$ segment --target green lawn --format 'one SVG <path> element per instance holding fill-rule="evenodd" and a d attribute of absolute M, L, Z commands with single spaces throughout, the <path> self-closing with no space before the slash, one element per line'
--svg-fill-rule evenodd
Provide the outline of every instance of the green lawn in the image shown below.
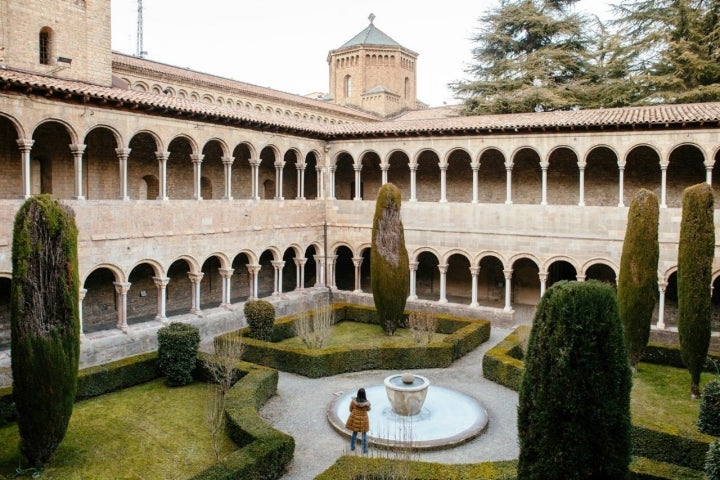
<path fill-rule="evenodd" d="M 208 428 L 205 422 L 205 412 L 208 396 L 208 386 L 200 383 L 178 388 L 170 388 L 160 379 L 142 385 L 76 403 L 66 436 L 42 474 L 42 479 L 185 479 L 216 463 Z M 0 428 L 0 474 L 10 476 L 19 465 L 19 439 L 17 425 Z M 220 455 L 226 455 L 237 448 L 230 439 L 223 435 Z"/>
<path fill-rule="evenodd" d="M 675 433 L 685 436 L 694 437 L 701 435 L 697 430 L 696 423 L 699 413 L 700 399 L 690 399 L 690 373 L 685 369 L 677 368 L 646 363 L 640 363 L 637 374 L 633 376 L 633 385 L 631 399 L 631 409 L 633 422 L 643 426 L 659 428 L 663 431 L 667 430 L 662 426 L 671 425 L 677 429 Z M 707 381 L 717 378 L 714 374 L 704 373 L 701 378 L 701 391 Z"/>
<path fill-rule="evenodd" d="M 394 336 L 387 336 L 380 325 L 359 322 L 347 321 L 343 321 L 334 325 L 330 337 L 324 347 L 344 347 L 350 345 L 357 347 L 378 347 L 404 345 L 419 345 L 413 338 L 410 330 L 403 328 L 397 329 Z M 281 341 L 280 344 L 296 347 L 304 347 L 302 340 L 298 337 L 294 337 Z M 443 340 L 448 335 L 436 333 L 432 338 L 432 342 L 438 342 Z"/>

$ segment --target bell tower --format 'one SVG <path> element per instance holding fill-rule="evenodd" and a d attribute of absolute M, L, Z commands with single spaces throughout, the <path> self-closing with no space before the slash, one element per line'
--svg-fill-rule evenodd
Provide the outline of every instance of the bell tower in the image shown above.
<path fill-rule="evenodd" d="M 110 0 L 0 0 L 0 67 L 15 68 L 35 73 L 84 81 L 107 86 L 112 85 L 111 20 Z"/>
<path fill-rule="evenodd" d="M 369 18 L 370 24 L 362 31 L 338 48 L 329 52 L 328 58 L 330 83 L 329 90 L 332 101 L 337 104 L 356 107 L 383 117 L 391 116 L 404 110 L 417 108 L 416 89 L 416 66 L 418 54 L 404 47 L 384 33 L 374 25 L 375 16 L 371 14 Z"/>

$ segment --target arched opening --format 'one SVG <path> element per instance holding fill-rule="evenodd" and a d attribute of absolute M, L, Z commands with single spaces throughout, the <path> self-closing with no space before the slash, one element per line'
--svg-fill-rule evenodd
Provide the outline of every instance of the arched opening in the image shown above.
<path fill-rule="evenodd" d="M 352 95 L 352 78 L 350 75 L 346 75 L 344 79 L 344 95 L 346 99 L 351 97 Z"/>
<path fill-rule="evenodd" d="M 680 208 L 682 205 L 682 196 L 685 189 L 690 186 L 706 182 L 706 171 L 703 154 L 697 147 L 690 145 L 683 145 L 673 150 L 670 155 L 666 178 L 666 205 L 669 207 Z"/>
<path fill-rule="evenodd" d="M 631 150 L 627 157 L 624 173 L 624 204 L 629 205 L 639 189 L 643 188 L 653 191 L 660 199 L 661 170 L 660 167 L 660 159 L 658 155 L 652 148 L 645 146 L 640 146 Z"/>
<path fill-rule="evenodd" d="M 0 168 L 3 172 L 0 191 L 0 198 L 5 199 L 14 199 L 19 198 L 22 194 L 22 176 L 21 155 L 17 145 L 18 135 L 17 130 L 11 121 L 5 117 L 0 116 Z M 38 168 L 33 169 L 31 164 L 31 171 Z"/>
<path fill-rule="evenodd" d="M 111 329 L 115 328 L 118 322 L 117 297 L 114 283 L 118 281 L 113 272 L 106 268 L 99 268 L 90 273 L 84 283 L 83 288 L 87 291 L 83 300 L 83 332 L 87 333 Z"/>
<path fill-rule="evenodd" d="M 201 271 L 203 275 L 200 288 L 200 305 L 202 309 L 216 308 L 222 303 L 223 281 L 220 274 L 221 263 L 219 257 L 213 256 L 205 260 L 202 266 Z"/>
<path fill-rule="evenodd" d="M 316 199 L 318 196 L 317 173 L 317 164 L 316 155 L 312 152 L 307 154 L 305 158 L 304 181 L 304 197 L 307 199 Z"/>
<path fill-rule="evenodd" d="M 193 287 L 188 274 L 191 272 L 189 263 L 183 259 L 179 259 L 172 263 L 168 270 L 168 274 L 169 281 L 166 290 L 166 313 L 167 317 L 190 313 L 192 305 Z"/>
<path fill-rule="evenodd" d="M 223 150 L 221 143 L 216 140 L 212 140 L 205 145 L 202 151 L 203 158 L 201 166 L 202 170 L 201 185 L 201 197 L 208 200 L 219 199 L 224 195 L 223 187 L 225 183 L 225 177 L 224 166 L 222 162 Z M 221 186 L 217 191 L 212 187 L 215 185 Z"/>
<path fill-rule="evenodd" d="M 546 283 L 546 287 L 549 288 L 555 283 L 562 280 L 575 281 L 577 280 L 577 272 L 574 266 L 566 261 L 560 260 L 552 263 L 548 268 L 548 274 Z"/>
<path fill-rule="evenodd" d="M 160 196 L 159 185 L 159 168 L 156 152 L 160 149 L 153 136 L 146 132 L 142 132 L 134 136 L 129 143 L 130 153 L 128 157 L 128 194 L 132 199 L 147 200 L 155 200 Z"/>
<path fill-rule="evenodd" d="M 304 288 L 310 288 L 314 286 L 317 282 L 317 263 L 314 258 L 318 253 L 314 246 L 309 246 L 306 250 L 304 255 L 306 259 L 304 277 Z"/>
<path fill-rule="evenodd" d="M 44 27 L 39 31 L 38 42 L 38 60 L 41 65 L 50 65 L 53 57 L 53 31 L 48 27 Z"/>
<path fill-rule="evenodd" d="M 193 153 L 193 149 L 189 139 L 182 137 L 177 137 L 171 141 L 168 147 L 169 156 L 167 162 L 167 194 L 170 199 L 192 199 L 194 195 L 193 174 L 193 165 L 191 159 Z"/>
<path fill-rule="evenodd" d="M 416 274 L 416 295 L 421 299 L 432 300 L 439 301 L 439 287 L 440 283 L 439 262 L 438 258 L 432 253 L 428 252 L 423 252 L 418 255 L 417 260 L 418 264 Z"/>
<path fill-rule="evenodd" d="M 275 277 L 274 268 L 271 262 L 275 260 L 273 252 L 265 250 L 260 257 L 259 263 L 261 267 L 258 273 L 258 290 L 257 297 L 260 298 L 271 296 L 274 291 L 274 281 Z"/>
<path fill-rule="evenodd" d="M 482 305 L 499 308 L 504 306 L 505 288 L 505 279 L 501 260 L 493 256 L 487 256 L 482 258 L 479 265 L 478 280 L 478 303 Z"/>
<path fill-rule="evenodd" d="M 299 158 L 300 158 L 297 152 L 293 150 L 288 150 L 284 156 L 284 166 L 282 172 L 282 197 L 285 199 L 294 199 L 298 197 L 298 181 L 300 174 L 300 169 L 298 168 Z"/>
<path fill-rule="evenodd" d="M 295 290 L 297 286 L 298 276 L 298 269 L 295 262 L 296 254 L 294 249 L 289 248 L 284 251 L 283 257 L 284 265 L 282 271 L 282 288 L 283 292 L 289 292 Z"/>
<path fill-rule="evenodd" d="M 156 274 L 154 269 L 150 264 L 142 263 L 133 268 L 129 276 L 129 282 L 131 286 L 128 292 L 127 303 L 127 322 L 129 325 L 153 320 L 158 314 L 158 288 L 153 279 Z"/>
<path fill-rule="evenodd" d="M 512 175 L 512 202 L 515 204 L 521 204 L 540 205 L 542 197 L 542 174 L 540 164 L 540 156 L 533 150 L 528 148 L 524 148 L 517 152 L 513 160 Z"/>
<path fill-rule="evenodd" d="M 602 282 L 607 283 L 614 287 L 617 285 L 617 280 L 615 272 L 610 266 L 604 264 L 598 263 L 588 267 L 585 274 L 586 278 L 585 279 L 586 281 L 591 280 L 597 280 Z"/>
<path fill-rule="evenodd" d="M 233 273 L 231 280 L 231 303 L 245 302 L 249 298 L 252 286 L 251 283 L 251 275 L 247 268 L 250 263 L 249 257 L 245 253 L 241 253 L 234 258 L 232 263 Z"/>
<path fill-rule="evenodd" d="M 500 204 L 504 203 L 506 199 L 506 186 L 507 178 L 504 155 L 498 150 L 494 149 L 490 149 L 482 153 L 479 161 L 478 174 L 478 202 Z"/>
<path fill-rule="evenodd" d="M 361 291 L 368 293 L 372 293 L 371 278 L 371 248 L 369 247 L 364 249 L 363 248 L 361 255 L 363 259 L 361 265 L 360 270 L 361 282 L 360 280 Z"/>
<path fill-rule="evenodd" d="M 448 165 L 446 173 L 446 199 L 450 202 L 459 202 L 470 203 L 472 200 L 473 190 L 472 181 L 473 175 L 470 156 L 466 151 L 458 149 L 452 152 L 448 158 Z"/>
<path fill-rule="evenodd" d="M 366 200 L 373 200 L 377 198 L 377 195 L 382 184 L 382 171 L 380 165 L 381 161 L 379 156 L 374 152 L 368 152 L 362 156 L 361 162 L 362 166 L 361 173 L 361 179 L 359 197 Z M 356 184 L 352 182 L 352 197 L 355 198 L 359 195 L 355 192 Z"/>
<path fill-rule="evenodd" d="M 335 262 L 335 284 L 338 290 L 353 291 L 355 283 L 355 270 L 352 258 L 353 258 L 353 252 L 346 246 L 339 246 L 335 253 L 336 257 Z"/>
<path fill-rule="evenodd" d="M 531 311 L 534 312 L 534 308 L 540 300 L 540 288 L 539 269 L 535 262 L 526 258 L 517 259 L 513 264 L 511 281 L 512 293 L 511 303 L 516 310 L 524 308 L 522 306 L 529 306 Z"/>
<path fill-rule="evenodd" d="M 551 153 L 547 173 L 547 203 L 551 205 L 579 205 L 579 173 L 578 160 L 576 154 L 568 148 L 559 148 Z"/>
<path fill-rule="evenodd" d="M 30 166 L 39 166 L 39 173 L 30 174 L 39 181 L 39 188 L 35 184 L 34 192 L 49 194 L 58 199 L 68 199 L 73 197 L 75 193 L 74 180 L 75 170 L 74 161 L 69 146 L 71 142 L 71 138 L 66 128 L 57 122 L 46 122 L 39 126 L 33 134 L 34 143 L 31 150 L 31 158 L 35 160 Z M 73 172 L 69 176 L 67 172 Z"/>
<path fill-rule="evenodd" d="M 614 206 L 618 205 L 619 177 L 618 161 L 617 157 L 611 149 L 606 147 L 597 147 L 592 150 L 587 157 L 584 173 L 584 203 L 588 206 Z"/>
<path fill-rule="evenodd" d="M 435 202 L 440 201 L 440 186 L 439 163 L 439 159 L 436 153 L 426 150 L 419 155 L 417 160 L 416 181 L 416 196 L 418 201 Z"/>
<path fill-rule="evenodd" d="M 258 166 L 258 183 L 263 186 L 263 192 L 258 192 L 258 197 L 266 199 L 274 199 L 276 196 L 276 188 L 275 167 L 276 157 L 275 152 L 271 147 L 266 147 L 261 151 L 260 158 L 260 162 Z"/>
<path fill-rule="evenodd" d="M 250 147 L 246 144 L 240 144 L 235 147 L 232 155 L 234 159 L 231 169 L 232 194 L 234 198 L 242 198 L 246 199 L 251 198 L 252 186 L 252 172 L 250 164 L 251 154 Z"/>
<path fill-rule="evenodd" d="M 470 261 L 464 255 L 458 254 L 453 254 L 448 259 L 448 266 L 446 274 L 446 297 L 449 302 L 467 304 L 471 303 L 472 287 L 472 276 L 470 270 Z"/>
<path fill-rule="evenodd" d="M 115 151 L 118 147 L 115 137 L 110 130 L 103 128 L 95 128 L 85 138 L 86 147 L 83 156 L 83 191 L 87 199 L 117 199 L 120 195 L 120 185 L 117 155 Z"/>
<path fill-rule="evenodd" d="M 139 184 L 138 199 L 143 199 L 147 200 L 158 199 L 160 194 L 159 189 L 159 181 L 157 177 L 153 175 L 146 175 Z"/>
<path fill-rule="evenodd" d="M 334 175 L 335 185 L 335 198 L 339 200 L 352 200 L 355 192 L 354 169 L 354 163 L 352 157 L 348 154 L 343 152 L 338 157 L 336 163 L 336 167 Z"/>
<path fill-rule="evenodd" d="M 387 180 L 398 188 L 401 193 L 401 199 L 404 201 L 408 200 L 410 195 L 410 181 L 409 158 L 403 151 L 396 151 L 391 154 L 388 160 Z"/>
<path fill-rule="evenodd" d="M 11 322 L 10 311 L 11 279 L 7 277 L 0 277 L 0 350 L 9 349 L 11 341 Z"/>

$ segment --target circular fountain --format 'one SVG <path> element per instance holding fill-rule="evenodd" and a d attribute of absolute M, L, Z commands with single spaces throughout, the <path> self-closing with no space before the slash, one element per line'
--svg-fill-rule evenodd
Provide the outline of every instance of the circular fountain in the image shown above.
<path fill-rule="evenodd" d="M 480 435 L 485 429 L 488 423 L 488 416 L 486 410 L 478 400 L 461 392 L 433 384 L 426 377 L 419 375 L 405 374 L 405 382 L 402 374 L 394 374 L 385 378 L 383 384 L 364 387 L 372 407 L 369 413 L 370 427 L 368 434 L 368 442 L 373 445 L 385 447 L 400 447 L 424 450 L 450 448 L 466 442 Z M 351 432 L 345 428 L 351 400 L 356 391 L 337 395 L 327 408 L 328 421 L 340 433 L 349 437 Z"/>

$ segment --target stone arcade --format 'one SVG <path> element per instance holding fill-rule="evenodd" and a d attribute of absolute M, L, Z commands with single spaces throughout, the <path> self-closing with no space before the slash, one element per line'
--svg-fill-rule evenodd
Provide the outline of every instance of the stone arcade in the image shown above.
<path fill-rule="evenodd" d="M 12 219 L 26 197 L 45 192 L 68 203 L 76 212 L 79 234 L 84 366 L 153 348 L 154 332 L 171 317 L 202 323 L 205 334 L 221 331 L 238 321 L 241 301 L 268 296 L 284 310 L 292 309 L 293 300 L 314 293 L 368 303 L 371 222 L 376 192 L 385 181 L 401 188 L 406 239 L 411 262 L 410 306 L 419 305 L 509 323 L 518 312 L 531 311 L 548 285 L 562 279 L 616 281 L 629 202 L 641 186 L 655 191 L 661 200 L 660 230 L 659 305 L 654 323 L 657 331 L 673 327 L 676 302 L 676 257 L 682 189 L 698 182 L 720 184 L 720 103 L 470 117 L 458 117 L 453 108 L 417 109 L 414 54 L 372 25 L 328 55 L 331 94 L 322 100 L 297 96 L 112 52 L 110 46 L 110 3 L 75 0 L 4 0 L 0 52 L 0 340 L 0 364 L 8 362 Z M 720 304 L 720 288 L 714 288 L 714 305 Z M 713 286 L 720 275 L 719 262 L 714 267 Z"/>

